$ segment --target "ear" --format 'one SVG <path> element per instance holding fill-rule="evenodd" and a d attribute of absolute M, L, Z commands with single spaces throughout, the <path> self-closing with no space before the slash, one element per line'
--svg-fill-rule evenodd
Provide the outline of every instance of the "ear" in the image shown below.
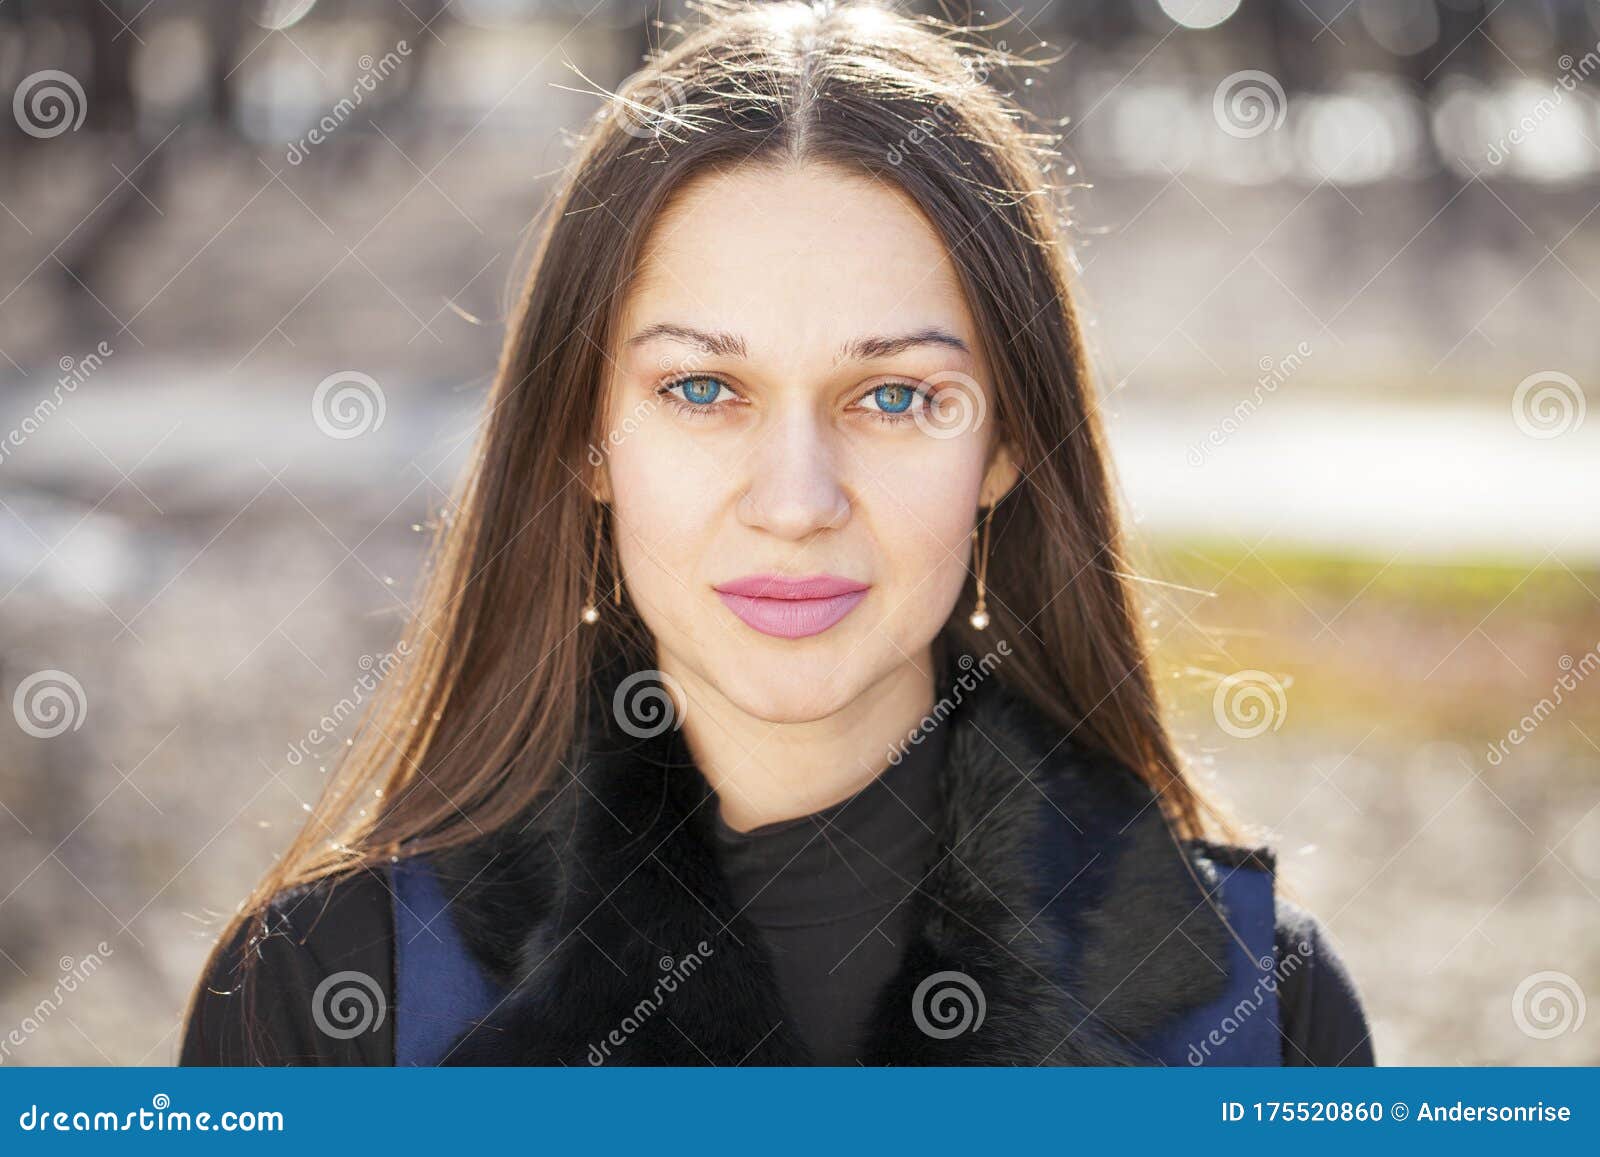
<path fill-rule="evenodd" d="M 609 474 L 609 461 L 602 461 L 595 469 L 588 486 L 592 496 L 596 502 L 609 505 L 612 501 L 612 492 Z"/>
<path fill-rule="evenodd" d="M 990 463 L 980 490 L 979 505 L 987 507 L 998 503 L 1015 485 L 1022 475 L 1007 443 L 999 442 L 991 455 Z"/>
<path fill-rule="evenodd" d="M 613 497 L 609 466 L 610 462 L 609 452 L 613 443 L 603 429 L 597 432 L 587 449 L 586 458 L 589 469 L 583 474 L 585 487 L 597 503 L 608 505 L 612 503 Z M 614 387 L 608 379 L 596 402 L 597 408 L 596 420 L 604 422 L 610 411 Z"/>

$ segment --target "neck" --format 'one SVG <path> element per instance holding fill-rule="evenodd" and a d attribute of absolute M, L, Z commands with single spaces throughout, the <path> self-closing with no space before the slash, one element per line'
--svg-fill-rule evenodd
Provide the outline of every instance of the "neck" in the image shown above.
<path fill-rule="evenodd" d="M 935 692 L 931 651 L 901 664 L 832 714 L 806 721 L 775 723 L 742 709 L 712 685 L 687 674 L 676 674 L 693 704 L 684 721 L 683 736 L 694 762 L 718 796 L 720 816 L 733 830 L 742 831 L 815 812 L 853 795 L 889 767 L 890 755 L 933 707 Z"/>

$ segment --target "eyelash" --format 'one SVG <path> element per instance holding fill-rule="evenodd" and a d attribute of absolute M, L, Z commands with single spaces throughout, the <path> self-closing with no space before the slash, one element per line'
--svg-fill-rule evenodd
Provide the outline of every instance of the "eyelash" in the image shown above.
<path fill-rule="evenodd" d="M 709 373 L 694 373 L 680 376 L 663 383 L 655 390 L 656 394 L 682 415 L 691 420 L 703 420 L 727 408 L 719 403 L 693 403 L 674 395 L 672 391 L 693 381 L 712 381 L 732 393 L 736 393 L 728 382 L 718 375 Z M 919 397 L 923 406 L 929 405 L 935 393 L 914 382 L 901 380 L 879 383 L 864 393 L 862 399 L 875 394 L 878 390 L 898 386 L 906 388 L 914 394 L 912 400 L 905 410 L 893 413 L 877 410 L 863 411 L 885 426 L 898 426 L 913 420 Z"/>

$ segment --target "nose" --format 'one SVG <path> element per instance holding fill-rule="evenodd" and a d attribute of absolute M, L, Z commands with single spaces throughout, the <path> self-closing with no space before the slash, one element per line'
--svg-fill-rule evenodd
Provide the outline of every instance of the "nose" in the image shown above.
<path fill-rule="evenodd" d="M 823 529 L 839 529 L 848 521 L 851 503 L 838 475 L 838 454 L 827 432 L 811 414 L 796 413 L 775 418 L 751 457 L 749 483 L 739 503 L 740 522 L 788 540 L 801 540 Z"/>

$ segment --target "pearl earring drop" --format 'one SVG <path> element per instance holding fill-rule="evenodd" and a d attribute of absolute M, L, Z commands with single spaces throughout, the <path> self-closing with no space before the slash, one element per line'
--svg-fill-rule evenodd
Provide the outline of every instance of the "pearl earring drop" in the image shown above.
<path fill-rule="evenodd" d="M 969 622 L 973 628 L 980 631 L 986 629 L 990 622 L 990 617 L 986 609 L 985 597 L 986 591 L 986 577 L 989 549 L 989 512 L 986 512 L 981 521 L 983 534 L 980 547 L 979 527 L 975 526 L 973 532 L 974 543 L 978 550 L 978 557 L 976 573 L 977 591 L 976 607 L 969 617 Z"/>
<path fill-rule="evenodd" d="M 600 510 L 600 523 L 596 526 L 594 553 L 592 557 L 588 585 L 588 597 L 581 611 L 581 619 L 584 624 L 591 625 L 597 623 L 600 617 L 600 612 L 595 599 L 595 588 L 597 580 L 601 535 L 603 530 L 603 506 Z M 621 606 L 621 581 L 619 564 L 613 591 L 613 601 L 617 606 Z"/>

